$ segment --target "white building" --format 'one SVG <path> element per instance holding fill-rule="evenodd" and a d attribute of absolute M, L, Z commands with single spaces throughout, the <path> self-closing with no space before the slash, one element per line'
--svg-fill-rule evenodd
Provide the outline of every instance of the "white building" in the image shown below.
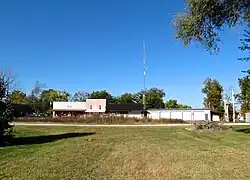
<path fill-rule="evenodd" d="M 53 102 L 53 117 L 63 116 L 82 115 L 86 113 L 104 113 L 106 110 L 106 99 L 87 99 L 86 102 Z"/>
<path fill-rule="evenodd" d="M 178 119 L 186 121 L 198 121 L 202 120 L 213 121 L 220 121 L 218 113 L 211 112 L 211 110 L 207 109 L 165 109 L 149 109 L 148 112 L 148 117 L 154 119 Z"/>

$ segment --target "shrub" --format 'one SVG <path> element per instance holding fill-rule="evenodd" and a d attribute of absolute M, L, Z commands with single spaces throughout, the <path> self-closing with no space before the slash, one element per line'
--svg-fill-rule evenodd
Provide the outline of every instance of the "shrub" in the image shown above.
<path fill-rule="evenodd" d="M 11 103 L 8 96 L 7 95 L 6 91 L 6 86 L 4 82 L 4 79 L 0 77 L 0 144 L 4 142 L 4 140 L 5 142 L 7 137 L 11 136 L 12 132 L 12 126 L 9 124 L 12 120 L 13 119 L 12 114 L 12 108 Z"/>
<path fill-rule="evenodd" d="M 194 123 L 194 129 L 198 131 L 221 131 L 227 129 L 222 123 L 210 121 L 200 121 L 202 122 L 198 122 Z"/>

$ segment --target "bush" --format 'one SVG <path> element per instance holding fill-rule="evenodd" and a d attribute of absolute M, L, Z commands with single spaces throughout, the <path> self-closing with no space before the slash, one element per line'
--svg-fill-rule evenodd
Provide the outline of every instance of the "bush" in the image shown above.
<path fill-rule="evenodd" d="M 202 122 L 198 122 L 194 123 L 194 129 L 198 131 L 221 131 L 227 129 L 222 123 L 210 121 L 200 121 Z"/>
<path fill-rule="evenodd" d="M 181 120 L 169 119 L 165 119 L 155 120 L 148 118 L 144 118 L 140 119 L 136 118 L 127 118 L 120 116 L 90 116 L 83 118 L 71 117 L 53 118 L 49 117 L 45 118 L 46 117 L 28 117 L 18 118 L 13 121 L 18 122 L 54 122 L 63 123 L 61 122 L 68 123 L 74 123 L 93 124 L 166 124 L 181 123 L 185 123 L 185 121 Z"/>
<path fill-rule="evenodd" d="M 9 124 L 12 120 L 13 119 L 12 114 L 12 108 L 11 103 L 8 96 L 7 97 L 6 90 L 6 86 L 4 82 L 4 79 L 0 77 L 0 144 L 4 143 L 6 140 L 6 138 L 12 135 L 12 126 Z"/>

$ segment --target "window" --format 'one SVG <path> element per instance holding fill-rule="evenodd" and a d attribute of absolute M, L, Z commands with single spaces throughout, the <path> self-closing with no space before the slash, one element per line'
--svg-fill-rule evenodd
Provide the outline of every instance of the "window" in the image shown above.
<path fill-rule="evenodd" d="M 90 105 L 90 109 L 92 109 L 92 105 Z"/>
<path fill-rule="evenodd" d="M 101 105 L 99 105 L 99 110 L 101 110 Z"/>

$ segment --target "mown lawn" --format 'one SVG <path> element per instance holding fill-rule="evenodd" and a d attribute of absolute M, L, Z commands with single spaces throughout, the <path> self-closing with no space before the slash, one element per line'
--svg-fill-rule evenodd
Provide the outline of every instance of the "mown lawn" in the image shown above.
<path fill-rule="evenodd" d="M 243 132 L 236 132 L 231 129 L 225 132 L 219 133 L 201 133 L 189 132 L 182 128 L 170 127 L 161 128 L 157 127 L 135 128 L 92 128 L 60 127 L 33 127 L 17 126 L 15 129 L 16 138 L 12 145 L 0 147 L 0 179 L 34 180 L 39 179 L 53 179 L 57 180 L 62 179 L 105 179 L 110 180 L 139 179 L 143 180 L 162 179 L 191 179 L 196 180 L 213 179 L 250 179 L 250 136 L 249 131 Z"/>

